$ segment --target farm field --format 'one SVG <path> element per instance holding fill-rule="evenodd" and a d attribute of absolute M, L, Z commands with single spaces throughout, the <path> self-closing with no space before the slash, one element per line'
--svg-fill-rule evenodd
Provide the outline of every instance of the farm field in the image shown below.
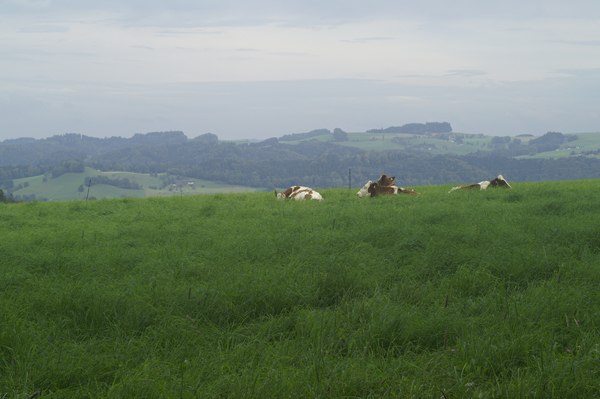
<path fill-rule="evenodd" d="M 316 140 L 326 142 L 332 142 L 339 145 L 352 147 L 364 150 L 376 151 L 393 150 L 411 150 L 416 149 L 433 154 L 442 154 L 463 155 L 478 151 L 485 150 L 487 145 L 490 141 L 491 137 L 480 135 L 457 133 L 454 134 L 464 139 L 460 144 L 452 141 L 421 135 L 398 133 L 384 133 L 382 134 L 359 132 L 348 133 L 348 141 L 334 141 L 331 134 L 325 134 L 307 139 L 292 141 L 283 141 L 284 143 L 295 144 L 309 140 Z"/>
<path fill-rule="evenodd" d="M 541 152 L 534 155 L 518 157 L 516 158 L 560 158 L 572 156 L 577 156 L 600 157 L 600 133 L 578 133 L 575 141 L 562 144 L 559 148 L 553 151 Z"/>
<path fill-rule="evenodd" d="M 241 193 L 188 196 L 0 204 L 0 398 L 216 398 L 478 398 L 600 398 L 600 180 L 573 181 L 525 183 L 511 182 L 513 190 L 459 191 L 448 194 L 449 186 L 415 186 L 422 195 L 358 199 L 354 190 L 338 189 L 322 190 L 324 202 L 276 201 L 271 193 Z"/>
<path fill-rule="evenodd" d="M 364 150 L 376 151 L 391 150 L 418 151 L 438 155 L 443 154 L 460 156 L 478 152 L 491 150 L 490 143 L 494 137 L 480 134 L 471 134 L 456 132 L 451 137 L 460 138 L 451 140 L 422 135 L 398 133 L 381 133 L 383 134 L 360 132 L 348 133 L 348 141 L 334 141 L 332 134 L 325 134 L 307 139 L 292 141 L 284 141 L 285 143 L 294 144 L 309 140 L 315 140 L 327 142 L 333 142 L 339 145 L 354 147 Z M 571 156 L 584 156 L 598 157 L 598 154 L 590 154 L 590 152 L 600 151 L 600 133 L 575 133 L 576 140 L 562 144 L 557 150 L 541 152 L 531 155 L 524 155 L 516 157 L 521 159 L 538 158 L 561 158 Z M 516 136 L 521 142 L 526 143 L 533 137 Z"/>
<path fill-rule="evenodd" d="M 354 133 L 349 135 L 349 140 L 345 142 L 339 142 L 338 144 L 369 150 L 381 151 L 386 150 L 414 150 L 425 151 L 431 154 L 441 154 L 464 155 L 474 152 L 485 150 L 491 138 L 478 135 L 472 135 L 460 133 L 454 134 L 464 138 L 461 144 L 453 141 L 419 135 L 395 133 L 378 134 L 370 133 Z"/>
<path fill-rule="evenodd" d="M 13 192 L 18 196 L 34 195 L 38 198 L 46 199 L 51 201 L 62 200 L 84 199 L 89 196 L 98 199 L 134 197 L 140 198 L 162 196 L 209 194 L 243 192 L 254 192 L 260 190 L 255 188 L 217 183 L 198 179 L 186 178 L 174 187 L 162 187 L 163 183 L 159 175 L 154 175 L 130 172 L 103 172 L 87 167 L 84 173 L 67 173 L 55 178 L 46 178 L 42 175 L 13 180 L 16 186 L 20 185 L 25 187 Z M 95 184 L 91 186 L 89 192 L 85 184 L 86 179 L 99 176 L 111 179 L 126 179 L 139 185 L 141 189 L 129 189 L 106 184 Z"/>

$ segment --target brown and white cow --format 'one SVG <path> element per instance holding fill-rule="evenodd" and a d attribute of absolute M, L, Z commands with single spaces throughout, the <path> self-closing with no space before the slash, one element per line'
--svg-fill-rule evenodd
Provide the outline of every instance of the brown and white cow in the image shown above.
<path fill-rule="evenodd" d="M 393 186 L 395 183 L 395 176 L 388 176 L 384 174 L 382 174 L 378 180 L 377 182 L 379 185 L 384 187 L 389 186 Z"/>
<path fill-rule="evenodd" d="M 490 186 L 495 187 L 493 188 L 500 187 L 512 189 L 511 185 L 508 182 L 502 175 L 498 175 L 496 178 L 490 181 Z"/>
<path fill-rule="evenodd" d="M 417 195 L 418 193 L 413 189 L 408 189 L 400 187 L 394 185 L 395 180 L 395 176 L 387 176 L 384 174 L 375 182 L 369 181 L 355 194 L 359 197 L 373 197 L 381 195 L 395 195 L 400 194 Z"/>
<path fill-rule="evenodd" d="M 324 199 L 323 198 L 320 193 L 308 187 L 302 186 L 293 186 L 281 192 L 274 191 L 277 199 L 284 199 L 307 200 L 316 200 L 320 201 Z"/>
<path fill-rule="evenodd" d="M 462 185 L 454 187 L 449 190 L 449 193 L 458 190 L 486 190 L 490 186 L 495 188 L 500 187 L 507 188 L 511 189 L 512 188 L 505 178 L 501 175 L 498 175 L 496 178 L 490 181 L 486 180 L 487 181 L 482 181 L 478 183 L 467 185 Z"/>

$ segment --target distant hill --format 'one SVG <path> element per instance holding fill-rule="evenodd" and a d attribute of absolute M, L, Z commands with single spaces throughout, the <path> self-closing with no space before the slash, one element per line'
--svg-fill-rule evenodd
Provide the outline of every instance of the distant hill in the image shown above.
<path fill-rule="evenodd" d="M 88 168 L 80 172 L 67 172 L 59 176 L 54 177 L 45 175 L 34 176 L 14 180 L 11 195 L 16 201 L 31 200 L 51 201 L 58 200 L 117 198 L 124 197 L 143 197 L 172 196 L 259 191 L 255 188 L 217 183 L 197 179 L 174 176 L 166 173 L 158 174 L 146 174 L 130 172 L 104 172 Z"/>
<path fill-rule="evenodd" d="M 21 185 L 34 176 L 58 184 L 60 177 L 66 174 L 79 174 L 90 168 L 104 173 L 118 171 L 149 175 L 165 174 L 179 178 L 259 189 L 280 188 L 298 184 L 320 187 L 346 187 L 351 177 L 353 184 L 376 178 L 382 173 L 394 174 L 401 185 L 445 184 L 478 181 L 503 174 L 510 180 L 517 181 L 600 178 L 600 133 L 563 134 L 558 132 L 550 132 L 538 137 L 523 135 L 516 137 L 449 132 L 430 134 L 382 133 L 348 132 L 336 127 L 334 131 L 322 129 L 249 143 L 224 142 L 211 132 L 191 139 L 180 131 L 137 134 L 130 138 L 95 138 L 75 133 L 53 136 L 46 139 L 19 139 L 0 142 L 0 187 L 5 193 L 25 196 L 35 194 Z M 134 192 L 131 188 L 125 193 L 121 192 L 110 194 L 119 196 Z M 41 193 L 40 197 L 55 198 Z"/>
<path fill-rule="evenodd" d="M 332 133 L 329 129 L 316 129 L 309 132 L 288 134 L 284 135 L 279 138 L 280 141 L 289 141 L 304 140 L 323 135 L 328 135 Z"/>
<path fill-rule="evenodd" d="M 452 128 L 449 122 L 428 122 L 426 123 L 411 123 L 396 127 L 397 126 L 390 127 L 383 129 L 373 129 L 366 131 L 369 133 L 396 133 L 419 134 L 446 133 L 452 132 Z"/>

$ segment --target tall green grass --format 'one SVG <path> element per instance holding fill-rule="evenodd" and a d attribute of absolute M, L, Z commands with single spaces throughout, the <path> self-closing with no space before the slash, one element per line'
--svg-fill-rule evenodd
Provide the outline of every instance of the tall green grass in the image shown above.
<path fill-rule="evenodd" d="M 36 393 L 45 398 L 165 398 L 280 398 L 385 397 L 450 398 L 467 397 L 588 398 L 600 396 L 600 225 L 599 181 L 516 183 L 512 191 L 458 192 L 447 194 L 447 186 L 420 186 L 421 195 L 359 199 L 349 190 L 323 190 L 324 202 L 280 202 L 270 193 L 236 194 L 163 198 L 7 204 L 0 207 L 0 398 L 24 398 Z"/>

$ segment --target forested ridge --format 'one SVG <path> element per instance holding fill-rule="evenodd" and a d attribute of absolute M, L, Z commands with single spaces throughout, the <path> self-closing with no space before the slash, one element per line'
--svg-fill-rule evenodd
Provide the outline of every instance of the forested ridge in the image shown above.
<path fill-rule="evenodd" d="M 512 155 L 523 153 L 523 148 L 538 148 L 540 139 L 528 146 L 520 145 L 517 153 L 513 154 L 504 149 L 475 153 L 463 156 L 429 154 L 425 152 L 371 151 L 315 140 L 307 140 L 298 144 L 289 144 L 284 140 L 274 138 L 254 143 L 237 143 L 218 140 L 216 135 L 209 133 L 190 139 L 182 131 L 137 134 L 130 138 L 113 137 L 100 139 L 72 133 L 38 140 L 25 138 L 0 142 L 0 187 L 10 190 L 14 179 L 42 174 L 55 177 L 67 172 L 80 172 L 87 166 L 106 171 L 114 170 L 144 173 L 165 173 L 232 184 L 266 188 L 282 187 L 294 184 L 303 184 L 318 187 L 345 187 L 350 183 L 356 186 L 383 173 L 394 174 L 403 186 L 473 182 L 491 178 L 501 173 L 514 181 L 564 180 L 600 177 L 600 160 L 586 157 L 568 157 L 560 159 L 516 159 Z M 548 133 L 547 139 L 556 140 L 556 133 Z"/>

